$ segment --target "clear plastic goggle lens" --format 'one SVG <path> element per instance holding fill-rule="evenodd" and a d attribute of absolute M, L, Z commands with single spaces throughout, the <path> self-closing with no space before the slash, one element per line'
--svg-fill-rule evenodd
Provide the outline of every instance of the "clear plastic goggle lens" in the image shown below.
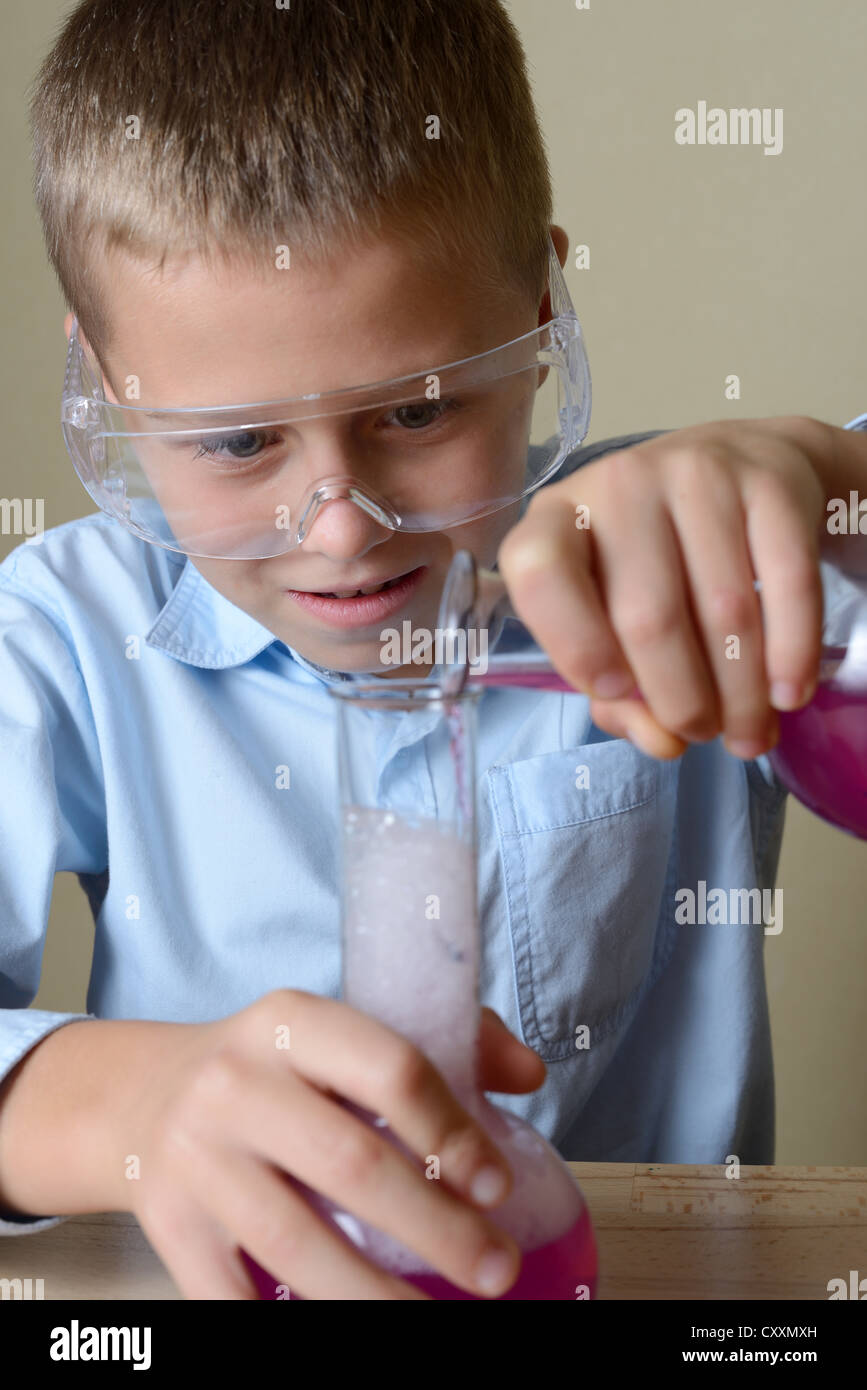
<path fill-rule="evenodd" d="M 355 503 L 385 528 L 410 531 L 435 531 L 461 525 L 511 505 L 550 478 L 586 435 L 590 408 L 590 379 L 579 322 L 569 310 L 542 327 L 488 353 L 410 377 L 302 398 L 217 409 L 162 410 L 106 402 L 101 375 L 82 349 L 74 327 L 70 340 L 62 414 L 63 433 L 78 474 L 97 505 L 147 541 L 193 556 L 212 558 L 270 558 L 302 544 L 323 508 L 338 499 Z M 322 458 L 330 459 L 333 471 L 323 474 Z"/>

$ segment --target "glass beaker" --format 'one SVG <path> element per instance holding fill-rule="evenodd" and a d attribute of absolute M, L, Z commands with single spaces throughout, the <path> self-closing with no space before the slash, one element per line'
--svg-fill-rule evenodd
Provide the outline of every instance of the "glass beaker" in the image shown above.
<path fill-rule="evenodd" d="M 799 710 L 778 712 L 780 737 L 767 756 L 777 776 L 799 801 L 825 820 L 862 839 L 867 839 L 867 574 L 847 572 L 827 559 L 820 562 L 824 600 L 822 647 L 818 683 L 811 701 Z M 555 670 L 546 652 L 536 643 L 515 612 L 501 575 L 478 567 L 470 551 L 457 551 L 445 581 L 437 628 L 445 658 L 435 669 L 436 678 L 447 693 L 455 694 L 474 686 L 513 686 L 574 693 L 574 688 Z M 628 698 L 641 699 L 637 685 Z"/>
<path fill-rule="evenodd" d="M 489 1133 L 513 1172 L 513 1188 L 504 1203 L 485 1210 L 492 1222 L 513 1236 L 524 1254 L 518 1279 L 501 1298 L 508 1300 L 594 1298 L 598 1259 L 588 1210 L 575 1179 L 553 1147 L 524 1121 L 486 1099 L 477 1082 L 477 1049 L 480 1021 L 478 904 L 475 789 L 476 703 L 482 692 L 471 688 L 451 700 L 431 681 L 389 679 L 328 687 L 336 701 L 341 820 L 343 999 L 413 1041 L 436 1066 L 458 1099 Z M 450 1283 L 413 1251 L 305 1187 L 304 1197 L 370 1258 L 436 1299 L 472 1300 L 477 1296 Z M 432 781 L 427 788 L 401 774 L 400 762 L 387 755 L 423 736 Z M 351 1112 L 373 1125 L 429 1178 L 436 1175 L 392 1133 L 383 1120 L 344 1100 Z M 275 1280 L 244 1254 L 263 1297 L 274 1298 Z"/>

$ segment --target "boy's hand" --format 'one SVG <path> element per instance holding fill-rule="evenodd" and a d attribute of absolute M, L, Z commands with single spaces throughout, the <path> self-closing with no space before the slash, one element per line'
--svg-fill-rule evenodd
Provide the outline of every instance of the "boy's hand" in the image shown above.
<path fill-rule="evenodd" d="M 669 433 L 603 457 L 537 493 L 499 548 L 499 568 L 517 612 L 565 679 L 591 696 L 591 715 L 596 725 L 617 736 L 629 736 L 650 755 L 666 759 L 682 754 L 688 742 L 711 740 L 722 732 L 729 752 L 750 759 L 772 748 L 780 733 L 776 709 L 798 708 L 810 699 L 818 676 L 822 623 L 821 551 L 834 550 L 824 527 L 827 499 L 857 487 L 867 494 L 867 438 L 802 416 L 716 422 Z M 580 503 L 589 508 L 589 527 L 578 526 Z M 752 581 L 761 583 L 761 605 Z"/>
<path fill-rule="evenodd" d="M 470 1190 L 475 1176 L 493 1165 L 506 1179 L 497 1203 L 512 1189 L 509 1168 L 491 1139 L 455 1098 L 438 1072 L 419 1050 L 383 1024 L 342 1003 L 302 991 L 279 988 L 228 1019 L 183 1027 L 184 1042 L 169 1064 L 158 1058 L 144 1088 L 133 1088 L 116 1130 L 118 1153 L 140 1156 L 141 1179 L 125 1185 L 134 1193 L 133 1211 L 185 1298 L 256 1299 L 256 1290 L 235 1249 L 239 1245 L 278 1280 L 306 1299 L 419 1299 L 427 1296 L 377 1267 L 328 1226 L 284 1175 L 295 1178 L 411 1248 L 450 1281 L 479 1296 L 500 1296 L 517 1278 L 521 1255 L 515 1242 L 480 1213 Z M 545 1077 L 544 1063 L 508 1032 L 495 1013 L 483 1008 L 480 1038 L 480 1080 L 484 1089 L 517 1092 L 535 1090 Z M 420 1157 L 416 1168 L 391 1143 L 340 1104 L 341 1097 L 385 1119 L 393 1133 Z M 493 1248 L 507 1251 L 507 1268 L 494 1289 L 477 1283 L 476 1269 Z M 427 1180 L 422 1165 L 431 1153 L 440 1156 L 441 1181 Z M 289 1048 L 276 1045 L 289 1028 Z"/>

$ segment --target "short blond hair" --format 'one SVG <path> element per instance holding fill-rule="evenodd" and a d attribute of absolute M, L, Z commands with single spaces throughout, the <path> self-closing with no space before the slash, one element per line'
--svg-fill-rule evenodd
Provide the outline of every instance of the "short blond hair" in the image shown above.
<path fill-rule="evenodd" d="M 552 206 L 550 175 L 519 36 L 500 0 L 290 0 L 288 9 L 263 0 L 85 0 L 71 12 L 32 83 L 29 104 L 34 163 L 34 192 L 50 258 L 66 300 L 104 367 L 112 338 L 110 308 L 99 275 L 100 259 L 116 247 L 159 268 L 173 255 L 233 257 L 260 269 L 282 244 L 315 258 L 385 233 L 401 235 L 445 267 L 460 256 L 478 271 L 484 291 L 510 284 L 536 304 L 544 293 Z M 432 117 L 439 118 L 440 138 L 429 138 Z"/>

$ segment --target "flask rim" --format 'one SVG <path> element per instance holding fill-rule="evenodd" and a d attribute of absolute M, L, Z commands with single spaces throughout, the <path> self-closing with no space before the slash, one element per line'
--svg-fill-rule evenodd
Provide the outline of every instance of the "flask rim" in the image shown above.
<path fill-rule="evenodd" d="M 329 693 L 334 699 L 371 708 L 381 704 L 383 708 L 421 708 L 457 705 L 470 705 L 476 703 L 484 693 L 484 686 L 467 685 L 455 692 L 448 691 L 442 683 L 425 678 L 410 678 L 403 680 L 345 682 L 339 686 L 328 686 Z"/>

